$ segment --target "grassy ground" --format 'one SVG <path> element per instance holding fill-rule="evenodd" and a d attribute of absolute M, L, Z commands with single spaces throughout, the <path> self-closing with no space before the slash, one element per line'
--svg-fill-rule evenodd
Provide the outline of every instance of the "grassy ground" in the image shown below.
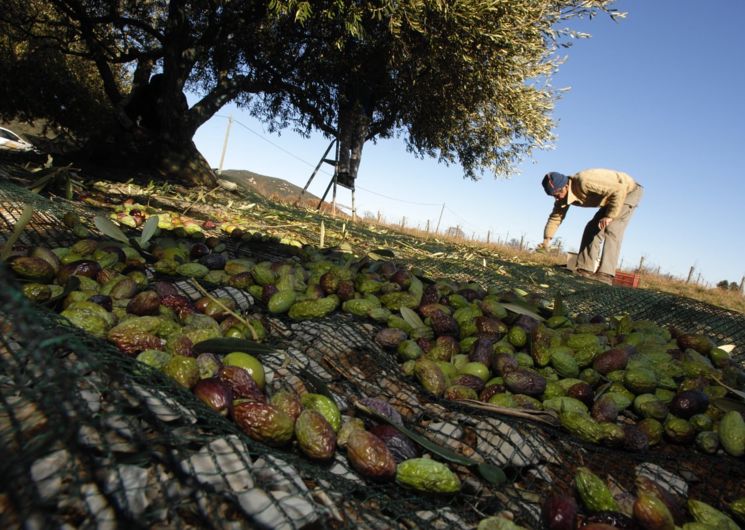
<path fill-rule="evenodd" d="M 745 314 L 745 297 L 742 292 L 718 288 L 711 288 L 683 280 L 655 270 L 643 269 L 639 271 L 623 271 L 630 273 L 637 272 L 640 278 L 639 288 L 659 291 L 700 301 Z M 467 245 L 481 247 L 504 257 L 508 257 L 526 264 L 534 263 L 540 265 L 566 265 L 566 254 L 562 252 L 545 254 L 505 245 L 480 243 L 457 237 L 452 237 L 445 234 L 437 234 L 438 239 L 460 245 Z M 280 179 L 249 173 L 253 181 L 250 188 L 270 200 L 287 205 L 295 204 L 298 200 L 300 189 Z M 411 228 L 402 228 L 398 225 L 379 223 L 375 218 L 365 218 L 364 223 L 395 231 L 402 232 L 414 237 L 425 239 L 432 237 L 431 233 Z M 299 206 L 307 208 L 316 208 L 319 198 L 306 194 L 299 202 Z M 324 203 L 321 209 L 327 212 L 331 211 L 330 204 Z M 343 212 L 337 210 L 337 215 L 347 217 Z"/>
<path fill-rule="evenodd" d="M 745 313 L 745 297 L 741 291 L 706 287 L 651 270 L 641 269 L 639 288 L 659 291 L 696 300 L 741 313 Z M 300 209 L 315 210 L 319 204 L 319 198 L 309 193 L 301 194 L 301 189 L 281 179 L 257 174 L 247 171 L 225 170 L 227 178 L 239 184 L 247 190 L 261 196 L 266 200 L 279 205 L 288 210 Z M 566 264 L 566 253 L 538 253 L 505 245 L 482 243 L 438 233 L 437 240 L 461 246 L 474 247 L 526 265 L 530 264 L 555 266 Z M 367 218 L 358 222 L 392 232 L 399 232 L 416 239 L 426 240 L 432 238 L 433 234 L 412 228 L 402 228 L 398 225 L 386 225 L 375 220 Z M 335 209 L 335 215 L 348 221 L 353 222 L 341 209 Z M 319 208 L 327 214 L 332 212 L 332 206 L 327 201 Z M 15 123 L 17 130 L 32 137 L 22 124 Z M 287 211 L 288 216 L 292 217 L 292 213 Z"/>
<path fill-rule="evenodd" d="M 638 272 L 639 276 L 639 288 L 654 290 L 692 299 L 741 313 L 745 313 L 745 297 L 742 292 L 718 288 L 711 288 L 688 282 L 673 277 L 668 274 L 658 273 L 651 270 L 643 269 L 639 271 L 623 271 L 630 273 Z M 531 250 L 521 249 L 505 245 L 477 243 L 460 238 L 439 234 L 438 239 L 452 242 L 456 244 L 467 244 L 486 248 L 504 257 L 508 257 L 526 264 L 534 263 L 538 265 L 566 265 L 566 254 L 562 252 L 550 253 L 536 253 Z M 420 230 L 402 228 L 394 225 L 387 228 L 404 232 L 417 237 L 427 238 L 432 235 Z"/>

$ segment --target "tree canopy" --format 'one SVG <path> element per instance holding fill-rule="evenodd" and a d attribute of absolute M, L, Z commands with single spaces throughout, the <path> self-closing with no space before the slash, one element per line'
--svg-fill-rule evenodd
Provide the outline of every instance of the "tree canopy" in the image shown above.
<path fill-rule="evenodd" d="M 462 166 L 466 177 L 506 173 L 530 150 L 551 141 L 554 94 L 549 81 L 560 61 L 556 49 L 575 35 L 561 27 L 571 20 L 604 12 L 617 17 L 610 0 L 470 0 L 454 2 L 427 0 L 353 2 L 348 0 L 211 0 L 179 1 L 11 0 L 0 16 L 0 24 L 8 37 L 0 44 L 15 52 L 2 60 L 5 67 L 23 70 L 44 54 L 55 59 L 54 76 L 74 77 L 70 64 L 88 75 L 80 80 L 89 94 L 110 109 L 109 115 L 128 144 L 156 146 L 157 159 L 164 172 L 194 182 L 203 182 L 207 175 L 183 174 L 184 157 L 175 155 L 181 149 L 198 156 L 191 140 L 198 127 L 231 101 L 248 109 L 275 129 L 291 126 L 304 134 L 317 130 L 339 141 L 340 170 L 355 176 L 365 141 L 401 135 L 412 154 Z M 25 104 L 16 97 L 14 105 L 33 114 L 29 101 L 40 94 L 28 93 Z M 185 107 L 184 90 L 198 97 L 192 107 Z M 138 102 L 150 98 L 150 112 Z M 67 100 L 74 101 L 76 96 L 62 92 Z"/>
<path fill-rule="evenodd" d="M 297 59 L 286 89 L 270 94 L 253 108 L 256 113 L 283 126 L 289 121 L 344 139 L 356 135 L 357 148 L 366 140 L 402 135 L 410 152 L 463 166 L 465 176 L 475 179 L 485 172 L 504 175 L 532 148 L 551 142 L 552 112 L 555 95 L 549 82 L 561 59 L 555 50 L 579 34 L 561 26 L 572 18 L 591 17 L 602 11 L 614 17 L 623 15 L 609 8 L 610 1 L 473 0 L 464 2 L 408 1 L 353 2 L 305 1 L 274 2 L 278 9 L 300 23 L 281 28 Z"/>

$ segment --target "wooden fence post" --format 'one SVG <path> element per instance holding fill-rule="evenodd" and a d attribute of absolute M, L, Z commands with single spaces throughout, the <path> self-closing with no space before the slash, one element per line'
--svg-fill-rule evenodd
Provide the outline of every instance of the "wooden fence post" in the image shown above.
<path fill-rule="evenodd" d="M 690 283 L 692 277 L 694 272 L 694 266 L 691 266 L 689 272 L 688 276 L 685 283 Z"/>

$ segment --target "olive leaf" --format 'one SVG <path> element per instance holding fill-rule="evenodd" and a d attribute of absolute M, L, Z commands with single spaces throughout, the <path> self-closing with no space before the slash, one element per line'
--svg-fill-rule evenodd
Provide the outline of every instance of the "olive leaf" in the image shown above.
<path fill-rule="evenodd" d="M 411 282 L 408 291 L 415 296 L 417 300 L 417 304 L 421 303 L 421 300 L 423 296 L 424 288 L 423 283 L 420 278 L 412 274 L 411 278 Z"/>
<path fill-rule="evenodd" d="M 18 240 L 26 226 L 30 221 L 33 215 L 34 209 L 32 205 L 26 204 L 19 218 L 15 224 L 12 233 L 8 238 L 5 244 L 0 251 L 0 262 L 5 261 L 10 254 L 15 243 Z"/>
<path fill-rule="evenodd" d="M 124 234 L 120 228 L 115 225 L 112 221 L 105 217 L 99 215 L 94 217 L 93 221 L 95 226 L 98 228 L 101 233 L 108 237 L 126 244 L 130 244 L 129 238 Z"/>
<path fill-rule="evenodd" d="M 402 318 L 414 329 L 426 327 L 424 323 L 418 315 L 411 309 L 404 306 L 400 306 L 400 311 Z"/>
<path fill-rule="evenodd" d="M 537 313 L 518 304 L 504 302 L 502 305 L 504 308 L 515 313 L 524 315 L 529 316 L 539 321 L 544 321 L 545 319 Z"/>
<path fill-rule="evenodd" d="M 144 224 L 142 229 L 142 233 L 139 239 L 139 245 L 142 247 L 146 247 L 146 246 L 157 230 L 159 221 L 158 215 L 151 215 Z"/>
<path fill-rule="evenodd" d="M 427 438 L 400 424 L 392 421 L 387 417 L 364 405 L 358 401 L 355 401 L 355 407 L 379 421 L 384 422 L 393 427 L 429 452 L 438 456 L 443 459 L 453 463 L 469 467 L 476 467 L 480 476 L 495 486 L 505 482 L 507 478 L 503 470 L 499 467 L 495 465 L 487 463 L 479 463 L 449 449 L 441 446 L 433 442 Z"/>
<path fill-rule="evenodd" d="M 725 411 L 736 410 L 742 413 L 745 413 L 745 403 L 726 398 L 718 398 L 713 400 L 713 404 L 719 408 Z"/>
<path fill-rule="evenodd" d="M 720 385 L 725 388 L 730 392 L 734 394 L 740 398 L 745 401 L 745 392 L 740 391 L 730 386 L 729 386 L 722 381 L 718 377 L 714 376 L 713 379 Z"/>
<path fill-rule="evenodd" d="M 387 258 L 394 258 L 397 256 L 392 249 L 384 248 L 380 248 L 372 251 L 368 252 L 368 256 L 372 259 L 377 260 L 381 260 Z"/>

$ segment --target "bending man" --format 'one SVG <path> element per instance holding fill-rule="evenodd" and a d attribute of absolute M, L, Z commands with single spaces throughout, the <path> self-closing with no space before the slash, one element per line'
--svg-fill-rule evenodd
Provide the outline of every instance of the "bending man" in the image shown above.
<path fill-rule="evenodd" d="M 570 206 L 593 207 L 599 208 L 596 214 L 587 224 L 584 231 L 577 259 L 577 274 L 607 283 L 612 284 L 619 258 L 624 232 L 643 194 L 643 188 L 630 176 L 623 172 L 607 169 L 594 168 L 583 170 L 569 177 L 557 172 L 551 172 L 544 176 L 542 183 L 545 192 L 555 199 L 554 206 L 548 218 L 544 231 L 543 247 L 548 248 L 550 241 L 564 219 Z"/>

